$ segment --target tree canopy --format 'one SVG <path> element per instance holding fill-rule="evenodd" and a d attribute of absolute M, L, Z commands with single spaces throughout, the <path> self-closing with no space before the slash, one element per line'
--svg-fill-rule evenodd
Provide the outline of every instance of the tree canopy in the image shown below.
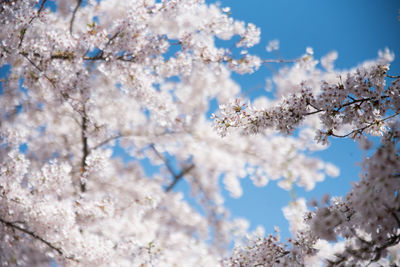
<path fill-rule="evenodd" d="M 389 71 L 395 55 L 388 49 L 379 52 L 378 57 L 347 70 L 335 70 L 336 52 L 329 53 L 318 62 L 311 48 L 295 59 L 264 59 L 247 51 L 259 42 L 261 30 L 254 24 L 235 20 L 227 7 L 198 0 L 85 1 L 79 0 L 36 1 L 2 0 L 0 6 L 0 67 L 8 73 L 1 81 L 0 108 L 0 266 L 42 266 L 54 263 L 63 266 L 320 266 L 399 266 L 400 218 L 400 146 L 400 77 Z M 310 190 L 327 176 L 338 176 L 338 167 L 314 156 L 309 152 L 327 149 L 331 138 L 351 138 L 369 155 L 363 159 L 359 180 L 344 197 L 326 197 L 308 204 L 300 197 L 282 210 L 290 225 L 291 237 L 288 241 L 280 240 L 279 231 L 267 235 L 260 229 L 250 232 L 246 221 L 232 216 L 224 203 L 222 187 L 236 198 L 243 194 L 239 179 L 251 179 L 256 186 L 265 186 L 269 180 L 276 180 L 283 190 L 291 190 L 295 185 Z M 241 94 L 241 88 L 231 77 L 232 73 L 252 73 L 268 62 L 284 67 L 273 75 L 274 98 L 260 97 L 251 102 Z M 186 181 L 195 206 L 174 188 L 182 180 Z M 278 51 L 280 42 L 273 40 L 267 47 L 268 51 Z M 126 161 L 114 156 L 116 148 L 130 157 Z M 218 102 L 219 108 L 209 117 L 212 101 Z M 230 40 L 231 46 L 215 40 Z"/>

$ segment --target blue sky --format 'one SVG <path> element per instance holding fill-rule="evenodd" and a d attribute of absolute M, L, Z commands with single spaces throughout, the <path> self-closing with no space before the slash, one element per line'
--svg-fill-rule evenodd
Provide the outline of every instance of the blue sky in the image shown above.
<path fill-rule="evenodd" d="M 261 43 L 248 51 L 263 58 L 273 58 L 273 54 L 266 52 L 265 48 L 269 40 L 276 39 L 280 41 L 280 56 L 288 59 L 298 57 L 305 53 L 305 47 L 313 47 L 315 58 L 319 58 L 332 50 L 338 51 L 339 56 L 334 66 L 341 69 L 350 68 L 365 60 L 376 58 L 378 50 L 383 50 L 386 46 L 395 53 L 396 58 L 389 73 L 393 75 L 400 74 L 400 38 L 400 24 L 399 17 L 400 1 L 346 0 L 325 1 L 317 0 L 298 1 L 292 0 L 226 0 L 219 1 L 222 7 L 231 6 L 232 17 L 247 22 L 252 22 L 261 28 Z M 277 187 L 276 183 L 270 182 L 266 187 L 258 188 L 252 185 L 249 179 L 241 179 L 245 194 L 240 199 L 232 199 L 226 194 L 226 203 L 233 216 L 244 217 L 250 221 L 252 230 L 258 225 L 263 225 L 268 233 L 273 231 L 273 225 L 281 227 L 283 237 L 289 236 L 288 225 L 280 209 L 292 199 L 289 193 Z M 313 191 L 307 192 L 299 188 L 294 189 L 298 197 L 314 198 L 318 200 L 326 193 L 333 195 L 344 195 L 351 187 L 351 182 L 357 180 L 360 168 L 356 163 L 362 161 L 363 153 L 352 140 L 337 139 L 332 141 L 330 148 L 315 155 L 340 167 L 341 173 L 338 178 L 328 178 L 323 182 L 318 184 Z M 242 86 L 243 90 L 257 88 L 252 94 L 261 95 L 265 93 L 263 87 L 265 79 L 272 74 L 267 68 L 263 68 L 251 75 L 233 75 L 234 79 Z"/>

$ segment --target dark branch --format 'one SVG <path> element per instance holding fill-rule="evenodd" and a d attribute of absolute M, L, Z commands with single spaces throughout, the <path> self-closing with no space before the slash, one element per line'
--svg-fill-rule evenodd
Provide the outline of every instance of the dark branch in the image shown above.
<path fill-rule="evenodd" d="M 350 101 L 339 106 L 333 111 L 338 112 L 342 109 L 342 108 L 356 104 L 360 105 L 361 104 L 365 102 L 371 101 L 375 101 L 379 100 L 375 97 L 358 99 L 355 99 L 350 96 L 348 97 L 353 101 Z M 310 103 L 307 104 L 317 110 L 304 114 L 305 116 L 310 115 L 316 114 L 322 112 L 327 112 L 328 110 L 323 109 L 319 109 Z M 388 96 L 381 96 L 380 99 L 384 99 L 388 98 Z"/>
<path fill-rule="evenodd" d="M 324 111 L 325 110 L 321 110 L 317 109 L 317 110 L 310 112 L 309 112 L 303 115 L 307 116 L 315 114 L 317 114 Z"/>
<path fill-rule="evenodd" d="M 27 53 L 23 52 L 18 53 L 23 56 L 26 60 L 40 72 L 42 73 L 44 77 L 48 80 L 54 89 L 56 89 L 56 91 L 60 93 L 61 97 L 61 99 L 67 102 L 70 106 L 82 116 L 83 116 L 81 111 L 77 110 L 71 104 L 68 100 L 69 97 L 67 93 L 63 92 L 60 90 L 58 90 L 56 85 L 55 81 L 48 76 L 43 70 L 42 68 L 41 68 L 37 65 L 29 58 Z"/>
<path fill-rule="evenodd" d="M 165 188 L 165 192 L 167 192 L 171 191 L 176 184 L 183 178 L 183 176 L 190 172 L 195 166 L 193 163 L 187 167 L 182 170 L 179 174 L 176 174 L 169 162 L 165 157 L 158 152 L 153 143 L 150 146 L 156 154 L 165 164 L 168 170 L 171 174 L 173 176 L 173 180 L 171 184 Z"/>
<path fill-rule="evenodd" d="M 110 37 L 106 45 L 107 47 L 110 43 L 111 45 L 111 43 L 114 39 L 118 37 L 118 35 L 122 32 L 118 31 L 114 34 L 114 35 Z"/>
<path fill-rule="evenodd" d="M 33 232 L 23 228 L 19 226 L 12 222 L 7 221 L 1 218 L 0 217 L 0 222 L 4 224 L 6 226 L 20 231 L 27 234 L 36 239 L 40 241 L 45 244 L 52 249 L 58 252 L 58 254 L 67 259 L 77 262 L 80 262 L 71 256 L 66 256 L 62 250 L 49 242 L 36 234 Z"/>
<path fill-rule="evenodd" d="M 399 218 L 393 209 L 394 208 L 390 208 L 387 204 L 384 204 L 385 207 L 388 212 L 392 215 L 396 222 L 398 227 L 400 227 L 400 220 Z"/>
<path fill-rule="evenodd" d="M 47 0 L 43 0 L 39 9 L 36 16 L 34 16 L 30 19 L 28 23 L 20 32 L 20 41 L 18 47 L 21 47 L 23 41 L 25 36 L 26 30 L 27 32 L 28 27 L 33 21 L 35 19 L 39 16 L 44 7 L 45 4 Z"/>
<path fill-rule="evenodd" d="M 334 261 L 330 260 L 325 261 L 329 264 L 326 266 L 339 266 L 349 258 L 344 255 L 349 254 L 358 259 L 362 260 L 366 260 L 370 259 L 367 266 L 374 262 L 377 262 L 382 257 L 384 250 L 399 243 L 400 241 L 400 235 L 393 235 L 387 238 L 385 243 L 378 247 L 374 240 L 370 241 L 366 241 L 357 235 L 354 236 L 359 239 L 365 245 L 357 249 L 352 248 L 348 246 L 345 250 L 344 254 L 342 253 L 336 254 L 334 255 L 338 258 Z M 352 230 L 353 234 L 356 232 Z"/>
<path fill-rule="evenodd" d="M 344 135 L 339 135 L 335 134 L 331 131 L 328 135 L 340 138 L 344 138 L 349 136 L 353 134 L 361 134 L 368 128 L 374 125 L 375 124 L 383 122 L 396 116 L 400 114 L 400 113 L 396 113 L 392 115 L 380 120 L 372 122 L 361 128 L 357 129 L 354 130 Z"/>
<path fill-rule="evenodd" d="M 70 26 L 69 29 L 71 35 L 73 30 L 73 25 L 75 18 L 77 12 L 82 2 L 82 0 L 78 0 L 77 4 L 74 9 L 72 15 L 70 23 Z"/>
<path fill-rule="evenodd" d="M 87 131 L 87 125 L 88 121 L 87 120 L 86 113 L 85 111 L 83 112 L 81 128 L 82 148 L 82 152 L 83 154 L 81 164 L 81 173 L 84 173 L 86 169 L 87 165 L 86 160 L 89 154 L 88 142 Z M 85 181 L 81 179 L 80 184 L 81 193 L 86 191 L 86 183 Z"/>
<path fill-rule="evenodd" d="M 108 138 L 107 138 L 90 149 L 91 151 L 99 148 L 107 144 L 112 141 L 118 140 L 120 138 L 129 136 L 131 135 L 117 134 L 119 135 L 112 136 Z"/>
<path fill-rule="evenodd" d="M 70 52 L 66 51 L 68 52 L 58 52 L 54 54 L 53 54 L 49 57 L 52 59 L 56 59 L 71 60 L 75 58 L 75 57 L 74 53 Z"/>
<path fill-rule="evenodd" d="M 26 53 L 20 53 L 24 58 L 40 72 L 43 73 L 44 77 L 48 80 L 53 87 L 54 88 L 56 89 L 56 86 L 53 80 L 46 75 L 48 74 L 45 74 L 43 70 L 38 66 L 30 59 L 28 57 Z"/>
<path fill-rule="evenodd" d="M 146 136 L 144 137 L 149 137 L 149 134 L 147 133 L 141 133 L 128 132 L 124 133 L 119 133 L 113 136 L 111 136 L 107 138 L 91 148 L 90 147 L 90 151 L 97 149 L 103 146 L 108 144 L 110 142 L 117 140 L 121 138 L 128 137 L 141 137 Z M 176 132 L 159 132 L 161 133 L 156 133 L 152 135 L 157 137 L 159 136 L 163 136 L 169 134 L 173 134 Z"/>
<path fill-rule="evenodd" d="M 50 59 L 65 60 L 72 60 L 76 58 L 77 57 L 73 52 L 67 51 L 58 51 L 53 54 L 50 55 Z M 87 56 L 86 53 L 82 57 L 83 60 L 88 61 L 104 61 L 108 58 L 104 56 L 104 51 L 100 50 L 96 55 L 92 56 Z M 135 62 L 136 58 L 135 56 L 127 54 L 123 54 L 115 58 L 117 60 L 125 62 Z M 28 54 L 29 53 L 25 52 L 20 52 L 19 54 L 27 58 Z M 43 58 L 41 57 L 43 56 L 38 53 L 33 53 L 33 56 L 39 58 Z"/>
<path fill-rule="evenodd" d="M 156 154 L 165 164 L 170 173 L 175 177 L 177 176 L 174 171 L 171 165 L 170 165 L 168 160 L 166 160 L 164 156 L 160 154 L 156 148 L 155 148 L 154 144 L 150 144 L 150 146 L 152 149 Z"/>
<path fill-rule="evenodd" d="M 192 164 L 180 172 L 177 176 L 174 176 L 174 178 L 172 182 L 165 190 L 167 192 L 171 191 L 176 184 L 183 178 L 183 176 L 190 172 L 195 166 L 196 165 Z"/>

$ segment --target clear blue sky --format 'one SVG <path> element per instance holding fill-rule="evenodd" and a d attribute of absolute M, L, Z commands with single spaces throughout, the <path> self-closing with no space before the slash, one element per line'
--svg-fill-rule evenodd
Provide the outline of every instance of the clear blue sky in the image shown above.
<path fill-rule="evenodd" d="M 261 30 L 261 43 L 249 51 L 263 58 L 270 58 L 274 55 L 266 53 L 265 48 L 269 40 L 276 39 L 280 40 L 280 55 L 284 58 L 294 58 L 304 54 L 307 46 L 314 47 L 314 58 L 318 58 L 335 49 L 339 55 L 335 65 L 338 68 L 349 68 L 367 59 L 377 58 L 377 50 L 387 47 L 395 53 L 396 58 L 391 67 L 390 73 L 394 75 L 400 74 L 400 24 L 399 17 L 400 1 L 356 0 L 337 0 L 333 1 L 307 0 L 302 1 L 294 0 L 221 0 L 221 6 L 231 6 L 232 17 L 238 19 L 256 24 Z M 276 183 L 270 182 L 266 187 L 260 188 L 254 187 L 249 179 L 241 179 L 245 194 L 239 199 L 232 199 L 226 193 L 226 203 L 234 216 L 244 217 L 250 220 L 253 229 L 258 225 L 262 225 L 266 228 L 266 232 L 272 232 L 274 224 L 281 227 L 283 237 L 288 237 L 288 225 L 280 209 L 291 200 L 290 193 L 277 187 Z M 352 140 L 332 140 L 331 146 L 328 150 L 314 154 L 340 167 L 341 173 L 338 178 L 328 178 L 323 183 L 319 183 L 313 191 L 309 192 L 296 188 L 296 193 L 298 197 L 314 198 L 318 200 L 326 193 L 333 195 L 344 195 L 351 188 L 351 181 L 357 180 L 360 169 L 356 163 L 361 161 L 363 155 Z M 258 88 L 253 94 L 263 94 L 265 78 L 272 74 L 267 68 L 263 68 L 254 74 L 242 76 L 238 75 L 232 75 L 243 89 Z"/>

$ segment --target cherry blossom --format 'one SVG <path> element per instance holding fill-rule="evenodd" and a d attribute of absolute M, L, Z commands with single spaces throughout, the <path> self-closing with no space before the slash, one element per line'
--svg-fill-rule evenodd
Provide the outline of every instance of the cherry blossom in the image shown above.
<path fill-rule="evenodd" d="M 393 56 L 390 51 L 384 50 L 375 61 L 368 61 L 351 70 L 337 71 L 333 69 L 333 62 L 338 54 L 332 52 L 321 60 L 324 71 L 318 69 L 310 51 L 301 60 L 288 69 L 282 71 L 273 78 L 277 87 L 277 99 L 264 102 L 264 107 L 251 104 L 239 99 L 220 105 L 220 111 L 213 115 L 215 129 L 223 137 L 237 133 L 260 136 L 266 135 L 273 129 L 286 136 L 293 135 L 295 130 L 299 129 L 298 137 L 304 135 L 325 146 L 329 143 L 330 138 L 351 138 L 360 143 L 360 147 L 367 150 L 372 148 L 375 144 L 367 138 L 371 136 L 380 136 L 380 144 L 371 155 L 363 159 L 362 164 L 363 169 L 359 180 L 346 196 L 330 198 L 328 194 L 320 204 L 315 203 L 315 210 L 307 210 L 304 199 L 296 200 L 283 210 L 285 217 L 289 220 L 292 236 L 303 237 L 306 232 L 307 243 L 302 243 L 300 249 L 313 249 L 312 253 L 301 252 L 302 258 L 294 260 L 292 251 L 298 244 L 289 239 L 289 248 L 277 238 L 271 238 L 253 245 L 251 239 L 242 249 L 236 248 L 227 265 L 238 266 L 248 265 L 271 266 L 320 265 L 333 266 L 390 266 L 398 264 L 399 226 L 400 228 L 398 200 L 400 163 L 398 142 L 399 138 L 399 77 L 388 74 Z M 303 81 L 293 84 L 296 77 L 303 77 Z M 334 168 L 326 172 L 337 172 Z M 274 255 L 266 258 L 262 255 Z"/>
<path fill-rule="evenodd" d="M 389 75 L 393 54 L 388 50 L 380 52 L 378 59 L 363 63 L 355 69 L 340 71 L 334 69 L 335 51 L 320 60 L 324 70 L 318 69 L 312 48 L 306 48 L 306 53 L 295 60 L 262 59 L 247 50 L 259 42 L 261 30 L 255 25 L 233 19 L 228 8 L 201 0 L 85 1 L 57 0 L 55 6 L 47 0 L 10 1 L 0 3 L 0 67 L 9 70 L 1 85 L 0 105 L 0 266 L 42 266 L 54 263 L 61 266 L 179 266 L 290 266 L 333 264 L 398 263 L 399 224 L 398 189 L 399 163 L 398 148 L 399 128 L 397 116 L 400 112 L 400 78 Z M 251 234 L 247 220 L 233 217 L 224 204 L 223 189 L 236 199 L 245 193 L 241 186 L 241 179 L 250 179 L 257 186 L 265 186 L 273 179 L 286 191 L 297 185 L 311 191 L 316 183 L 339 174 L 337 166 L 310 155 L 312 151 L 325 149 L 331 137 L 352 137 L 366 149 L 372 146 L 367 135 L 380 136 L 381 144 L 363 163 L 361 179 L 344 198 L 327 198 L 314 209 L 307 207 L 303 199 L 295 200 L 283 209 L 293 236 L 287 243 L 281 241 L 278 229 L 275 234 L 265 235 L 261 229 Z M 258 98 L 252 103 L 240 98 L 228 102 L 242 91 L 231 77 L 232 73 L 252 73 L 268 62 L 287 63 L 270 81 L 277 87 L 275 99 Z M 208 116 L 213 100 L 221 107 L 211 120 Z M 177 183 L 188 185 L 189 197 L 177 190 Z M 280 48 L 276 39 L 266 49 L 273 51 Z M 217 45 L 216 39 L 226 40 L 229 45 Z"/>

